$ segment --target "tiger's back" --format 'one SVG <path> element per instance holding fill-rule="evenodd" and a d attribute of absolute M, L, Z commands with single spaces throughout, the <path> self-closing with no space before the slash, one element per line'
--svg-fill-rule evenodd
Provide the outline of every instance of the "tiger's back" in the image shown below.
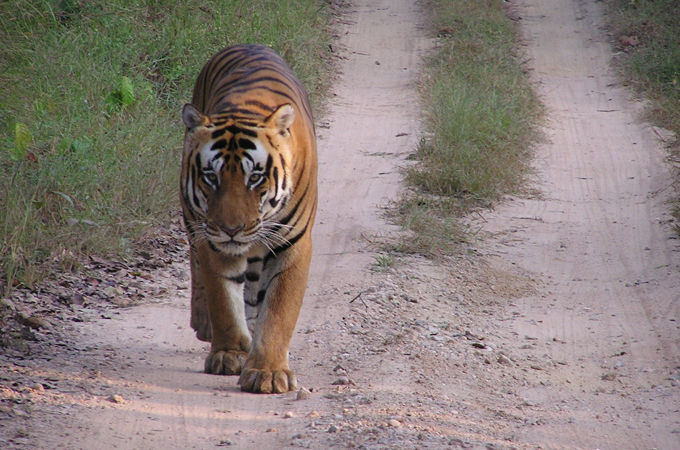
<path fill-rule="evenodd" d="M 278 54 L 268 47 L 253 45 L 240 45 L 226 48 L 212 57 L 200 72 L 193 90 L 192 104 L 205 114 L 229 116 L 246 124 L 268 116 L 280 104 L 293 103 L 301 112 L 305 130 L 314 132 L 311 109 L 306 92 L 287 64 Z"/>
<path fill-rule="evenodd" d="M 244 45 L 228 48 L 214 55 L 202 69 L 196 81 L 191 105 L 184 105 L 183 119 L 187 128 L 180 183 L 180 197 L 191 248 L 192 292 L 192 326 L 201 340 L 211 340 L 211 351 L 205 366 L 207 373 L 240 373 L 242 389 L 255 392 L 284 391 L 296 384 L 288 367 L 287 348 L 296 322 L 305 288 L 311 254 L 311 231 L 316 210 L 317 172 L 316 142 L 310 106 L 304 89 L 282 58 L 268 47 Z M 273 374 L 273 381 L 262 381 L 262 373 Z"/>

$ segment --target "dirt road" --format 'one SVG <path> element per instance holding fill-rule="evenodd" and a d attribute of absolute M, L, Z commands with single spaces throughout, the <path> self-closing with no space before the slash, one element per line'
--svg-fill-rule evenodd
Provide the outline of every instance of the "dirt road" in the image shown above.
<path fill-rule="evenodd" d="M 2 358 L 0 436 L 3 448 L 277 448 L 289 446 L 311 448 L 442 448 L 680 448 L 679 243 L 672 235 L 665 201 L 671 193 L 670 178 L 652 128 L 636 120 L 638 108 L 612 74 L 598 1 L 528 0 L 518 7 L 531 69 L 548 112 L 547 142 L 536 150 L 537 196 L 510 199 L 475 224 L 484 227 L 474 252 L 443 264 L 406 256 L 391 268 L 374 264 L 375 243 L 395 231 L 381 219 L 381 206 L 399 193 L 399 168 L 416 146 L 420 131 L 414 88 L 421 57 L 431 44 L 420 29 L 422 18 L 415 2 L 358 0 L 337 25 L 344 59 L 327 115 L 319 121 L 321 194 L 312 274 L 305 303 L 291 347 L 291 365 L 308 394 L 258 395 L 240 393 L 234 377 L 210 376 L 200 371 L 208 347 L 195 339 L 188 325 L 188 263 L 181 256 L 168 267 L 145 274 L 155 293 L 150 304 L 104 311 L 84 304 L 75 323 L 55 322 L 61 330 L 38 331 L 36 340 L 59 333 L 74 337 L 68 344 L 53 344 L 54 353 L 19 359 Z"/>
<path fill-rule="evenodd" d="M 516 299 L 509 312 L 517 317 L 503 331 L 507 339 L 515 335 L 519 345 L 531 344 L 533 356 L 551 364 L 549 379 L 538 385 L 524 387 L 518 391 L 551 417 L 542 424 L 521 430 L 519 442 L 533 442 L 546 447 L 611 448 L 680 448 L 680 338 L 680 294 L 678 239 L 671 233 L 666 200 L 673 194 L 669 173 L 654 128 L 637 121 L 641 106 L 630 100 L 629 93 L 618 84 L 609 64 L 611 55 L 602 27 L 600 3 L 588 1 L 531 1 L 522 6 L 523 27 L 535 80 L 548 109 L 547 143 L 538 149 L 535 165 L 538 171 L 540 195 L 531 199 L 515 199 L 488 216 L 488 231 L 499 231 L 486 245 L 489 252 L 538 276 L 543 283 L 536 295 Z"/>

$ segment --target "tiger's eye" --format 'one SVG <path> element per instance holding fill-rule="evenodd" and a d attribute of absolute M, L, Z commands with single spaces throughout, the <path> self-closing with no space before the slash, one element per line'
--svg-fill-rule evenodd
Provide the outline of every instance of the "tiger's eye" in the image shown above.
<path fill-rule="evenodd" d="M 208 172 L 203 174 L 204 179 L 207 183 L 212 185 L 216 185 L 218 181 L 216 174 L 211 172 Z"/>
<path fill-rule="evenodd" d="M 262 174 L 258 173 L 254 173 L 252 174 L 251 174 L 248 180 L 248 184 L 250 185 L 254 185 L 258 183 L 262 180 L 263 177 Z"/>

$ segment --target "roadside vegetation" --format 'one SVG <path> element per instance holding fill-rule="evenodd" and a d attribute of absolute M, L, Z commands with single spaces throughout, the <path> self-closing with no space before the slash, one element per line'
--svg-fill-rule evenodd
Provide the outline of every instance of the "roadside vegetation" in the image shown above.
<path fill-rule="evenodd" d="M 182 104 L 190 100 L 194 80 L 204 62 L 219 49 L 235 43 L 258 43 L 271 46 L 286 58 L 315 99 L 324 78 L 323 56 L 329 44 L 327 3 L 317 0 L 250 1 L 234 0 L 187 0 L 182 2 L 137 0 L 18 0 L 0 2 L 0 131 L 0 296 L 16 285 L 30 286 L 52 271 L 73 269 L 85 254 L 126 255 L 134 241 L 154 227 L 168 224 L 178 212 L 177 185 L 183 128 L 178 116 Z"/>
<path fill-rule="evenodd" d="M 680 17 L 677 0 L 607 0 L 608 20 L 615 39 L 615 44 L 621 52 L 616 59 L 624 77 L 638 93 L 642 94 L 650 103 L 647 113 L 647 119 L 657 125 L 675 132 L 676 137 L 680 137 Z M 671 150 L 671 159 L 675 164 L 676 168 L 680 169 L 680 141 L 676 140 Z M 680 198 L 675 205 L 675 216 L 680 222 Z M 676 179 L 680 179 L 680 171 L 676 171 Z"/>
<path fill-rule="evenodd" d="M 478 207 L 491 205 L 503 195 L 521 190 L 528 173 L 527 161 L 537 137 L 536 126 L 541 114 L 541 107 L 528 81 L 518 49 L 517 27 L 510 17 L 506 4 L 496 0 L 481 0 L 473 2 L 458 0 L 428 0 L 432 33 L 438 37 L 437 48 L 427 61 L 421 88 L 425 116 L 423 122 L 425 134 L 414 156 L 418 162 L 405 172 L 411 188 L 397 205 L 395 217 L 404 226 L 413 231 L 407 242 L 401 242 L 396 250 L 436 255 L 454 253 L 460 242 L 468 239 L 469 233 L 460 222 L 460 216 Z"/>

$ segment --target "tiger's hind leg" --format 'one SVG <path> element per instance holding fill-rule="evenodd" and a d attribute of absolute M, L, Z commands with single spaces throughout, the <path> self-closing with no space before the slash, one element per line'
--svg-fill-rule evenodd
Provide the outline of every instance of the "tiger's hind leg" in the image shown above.
<path fill-rule="evenodd" d="M 211 341 L 211 334 L 210 319 L 207 304 L 205 286 L 199 281 L 200 267 L 198 261 L 193 251 L 190 252 L 191 284 L 191 315 L 190 324 L 192 328 L 196 333 L 196 336 L 199 340 L 209 342 Z"/>

